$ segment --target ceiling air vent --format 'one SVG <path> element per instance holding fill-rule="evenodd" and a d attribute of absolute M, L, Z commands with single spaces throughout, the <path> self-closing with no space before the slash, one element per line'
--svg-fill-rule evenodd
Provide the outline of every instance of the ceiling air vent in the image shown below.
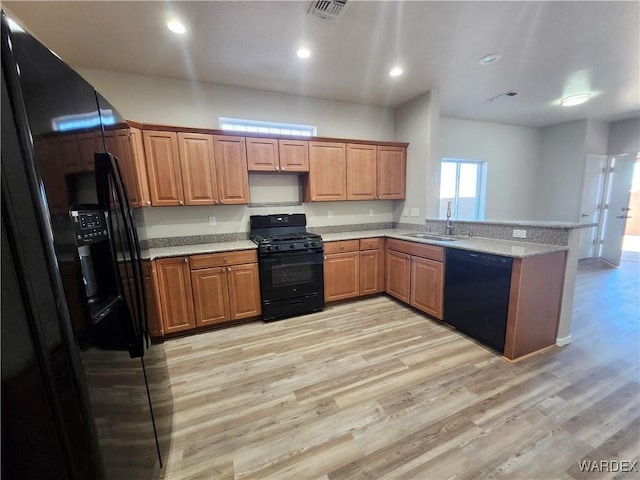
<path fill-rule="evenodd" d="M 504 100 L 510 98 L 508 97 L 513 97 L 517 95 L 517 92 L 512 91 L 508 91 L 487 99 L 486 102 L 492 103 Z"/>
<path fill-rule="evenodd" d="M 346 6 L 347 0 L 318 0 L 312 2 L 308 12 L 311 15 L 319 17 L 323 19 L 330 20 L 338 22 L 342 15 Z"/>

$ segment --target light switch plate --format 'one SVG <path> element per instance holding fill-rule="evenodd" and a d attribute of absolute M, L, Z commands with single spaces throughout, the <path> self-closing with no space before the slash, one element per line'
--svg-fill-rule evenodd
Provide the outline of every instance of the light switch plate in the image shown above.
<path fill-rule="evenodd" d="M 514 229 L 512 234 L 514 238 L 526 238 L 527 234 L 527 231 L 525 230 L 518 229 Z"/>
<path fill-rule="evenodd" d="M 409 215 L 409 209 L 407 208 L 406 207 L 403 211 L 403 215 L 404 217 L 408 217 Z"/>
<path fill-rule="evenodd" d="M 369 216 L 374 216 L 374 211 L 373 209 L 369 209 Z"/>
<path fill-rule="evenodd" d="M 419 208 L 411 208 L 411 217 L 418 217 L 419 215 Z"/>
<path fill-rule="evenodd" d="M 327 216 L 329 218 L 333 218 L 333 213 L 332 211 L 328 211 Z"/>
<path fill-rule="evenodd" d="M 209 223 L 211 226 L 215 226 L 217 224 L 216 217 L 214 216 L 210 216 L 209 219 Z"/>

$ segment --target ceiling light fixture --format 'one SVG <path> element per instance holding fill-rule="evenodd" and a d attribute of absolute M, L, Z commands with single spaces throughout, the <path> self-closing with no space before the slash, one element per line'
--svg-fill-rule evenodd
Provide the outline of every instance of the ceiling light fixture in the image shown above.
<path fill-rule="evenodd" d="M 311 53 L 309 49 L 303 47 L 297 50 L 297 56 L 300 58 L 306 58 L 310 57 Z"/>
<path fill-rule="evenodd" d="M 403 73 L 403 69 L 399 67 L 395 67 L 390 70 L 389 74 L 391 77 L 395 77 L 399 76 Z"/>
<path fill-rule="evenodd" d="M 584 93 L 575 95 L 565 97 L 561 99 L 560 104 L 565 107 L 578 105 L 584 103 L 589 100 L 591 95 L 588 93 Z"/>
<path fill-rule="evenodd" d="M 167 27 L 173 32 L 177 34 L 183 34 L 187 31 L 183 23 L 178 20 L 174 19 L 167 22 Z"/>
<path fill-rule="evenodd" d="M 486 55 L 478 60 L 478 64 L 481 65 L 487 65 L 492 64 L 498 61 L 502 58 L 502 54 L 497 54 L 494 53 Z"/>

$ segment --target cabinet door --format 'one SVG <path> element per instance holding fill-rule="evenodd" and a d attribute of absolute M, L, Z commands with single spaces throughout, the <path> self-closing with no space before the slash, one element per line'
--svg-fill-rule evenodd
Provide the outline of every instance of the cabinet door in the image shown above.
<path fill-rule="evenodd" d="M 95 153 L 103 151 L 104 147 L 100 145 L 101 135 L 97 132 L 87 132 L 89 133 L 78 134 L 77 137 L 81 165 L 82 171 L 95 171 L 95 159 L 94 157 Z"/>
<path fill-rule="evenodd" d="M 212 205 L 218 202 L 218 197 L 214 159 L 214 144 L 212 135 L 192 133 L 178 133 L 179 154 L 185 205 Z"/>
<path fill-rule="evenodd" d="M 175 132 L 156 131 L 144 130 L 143 135 L 151 201 L 153 206 L 169 206 L 182 205 L 184 201 L 180 168 L 177 137 Z"/>
<path fill-rule="evenodd" d="M 144 148 L 142 130 L 135 128 L 130 128 L 129 131 L 130 132 L 129 139 L 131 143 L 131 147 L 137 180 L 136 184 L 138 191 L 139 206 L 144 207 L 151 206 L 151 201 L 148 176 Z"/>
<path fill-rule="evenodd" d="M 359 252 L 349 252 L 337 254 L 326 255 L 324 261 L 324 275 L 325 301 L 328 302 L 346 299 L 359 296 Z"/>
<path fill-rule="evenodd" d="M 377 192 L 379 199 L 404 199 L 406 187 L 406 150 L 404 147 L 382 146 L 378 146 Z"/>
<path fill-rule="evenodd" d="M 384 265 L 382 250 L 377 249 L 375 250 L 360 251 L 360 295 L 367 295 L 384 291 L 384 277 L 383 273 Z"/>
<path fill-rule="evenodd" d="M 410 296 L 410 256 L 402 253 L 389 250 L 386 255 L 386 293 L 387 293 L 409 304 Z"/>
<path fill-rule="evenodd" d="M 248 175 L 245 142 L 244 137 L 225 136 L 217 135 L 214 138 L 214 143 L 216 170 L 218 183 L 218 191 L 220 203 L 227 204 L 249 204 Z"/>
<path fill-rule="evenodd" d="M 235 265 L 227 268 L 227 274 L 229 295 L 230 313 L 231 320 L 237 320 L 259 316 L 262 312 L 261 307 L 260 289 L 258 264 Z"/>
<path fill-rule="evenodd" d="M 230 317 L 229 310 L 229 298 L 226 267 L 220 268 L 210 268 L 192 271 L 191 276 L 193 291 L 193 295 L 195 314 L 195 321 L 197 326 L 203 326 L 228 321 Z"/>
<path fill-rule="evenodd" d="M 347 188 L 347 200 L 372 200 L 377 198 L 377 171 L 376 167 L 377 155 L 377 147 L 374 145 L 352 144 L 348 144 L 346 154 L 347 170 L 346 168 Z"/>
<path fill-rule="evenodd" d="M 195 328 L 195 322 L 191 281 L 188 261 L 188 257 L 170 258 L 154 260 L 157 280 L 156 285 L 164 331 L 169 334 Z"/>
<path fill-rule="evenodd" d="M 412 257 L 411 264 L 411 299 L 410 304 L 430 315 L 442 320 L 443 302 L 443 263 L 417 257 Z"/>
<path fill-rule="evenodd" d="M 136 167 L 134 160 L 134 155 L 128 129 L 119 129 L 105 132 L 105 138 L 108 152 L 118 158 L 118 163 L 120 167 L 124 180 L 131 207 L 136 208 L 140 206 L 139 192 Z"/>
<path fill-rule="evenodd" d="M 253 138 L 248 137 L 246 140 L 248 171 L 278 171 L 280 168 L 280 159 L 277 139 Z"/>
<path fill-rule="evenodd" d="M 298 140 L 287 140 L 279 139 L 279 150 L 281 171 L 294 172 L 309 172 L 309 152 L 308 141 Z"/>
<path fill-rule="evenodd" d="M 309 142 L 309 171 L 306 188 L 305 195 L 307 201 L 335 201 L 346 200 L 346 148 L 344 143 L 314 142 Z"/>

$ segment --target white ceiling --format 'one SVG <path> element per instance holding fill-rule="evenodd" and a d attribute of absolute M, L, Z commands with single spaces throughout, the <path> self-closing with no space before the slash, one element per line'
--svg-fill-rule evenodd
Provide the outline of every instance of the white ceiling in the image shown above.
<path fill-rule="evenodd" d="M 369 1 L 349 0 L 339 23 L 307 15 L 310 1 L 110 2 L 7 1 L 2 4 L 25 27 L 71 65 L 147 75 L 185 79 L 393 108 L 431 89 L 439 89 L 442 116 L 539 127 L 584 118 L 611 121 L 637 116 L 640 109 L 640 1 L 501 2 Z M 588 90 L 593 98 L 584 105 L 568 108 L 559 106 L 560 97 Z M 164 24 L 170 15 L 177 15 L 189 29 L 183 37 L 170 33 Z M 486 66 L 477 65 L 480 58 L 490 53 L 503 54 L 499 62 Z M 305 62 L 295 56 L 296 49 L 304 43 L 313 53 Z M 519 95 L 492 103 L 486 99 L 513 90 Z M 393 79 L 387 73 L 397 63 L 406 73 Z"/>

